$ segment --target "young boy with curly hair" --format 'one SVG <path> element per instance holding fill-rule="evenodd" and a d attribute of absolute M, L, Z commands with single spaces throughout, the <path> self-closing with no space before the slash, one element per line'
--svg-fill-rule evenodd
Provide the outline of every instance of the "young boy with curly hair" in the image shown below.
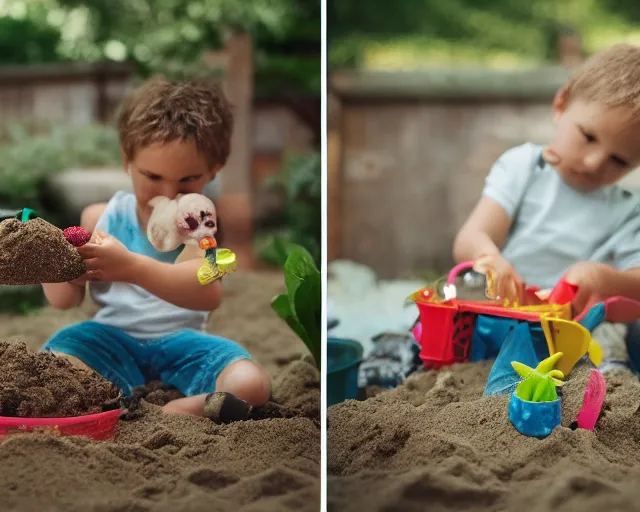
<path fill-rule="evenodd" d="M 623 296 L 640 300 L 640 200 L 637 194 L 617 183 L 640 163 L 640 46 L 617 45 L 595 55 L 584 63 L 556 95 L 553 104 L 553 118 L 557 128 L 554 138 L 546 148 L 529 143 L 510 149 L 501 156 L 491 169 L 481 199 L 457 235 L 454 246 L 455 260 L 474 260 L 479 268 L 495 270 L 499 296 L 523 300 L 523 284 L 549 289 L 563 276 L 580 287 L 573 304 L 575 311 L 582 311 L 585 306 L 612 296 Z M 610 360 L 626 358 L 614 345 L 605 347 L 605 357 Z M 606 340 L 598 338 L 605 346 Z"/>
<path fill-rule="evenodd" d="M 267 372 L 255 363 L 244 349 L 232 341 L 205 333 L 204 327 L 209 314 L 219 306 L 222 299 L 222 289 L 219 281 L 203 286 L 197 279 L 197 270 L 205 261 L 203 252 L 156 251 L 147 238 L 146 229 L 152 210 L 148 201 L 160 195 L 173 199 L 179 194 L 201 193 L 226 162 L 229 155 L 233 120 L 231 108 L 221 89 L 205 82 L 173 83 L 163 79 L 153 79 L 137 89 L 124 103 L 119 119 L 122 165 L 132 181 L 133 193 L 118 191 L 107 204 L 92 204 L 82 212 L 81 225 L 87 231 L 107 235 L 98 243 L 92 242 L 80 248 L 88 272 L 79 279 L 70 283 L 43 284 L 45 295 L 54 308 L 66 309 L 80 305 L 85 296 L 86 284 L 100 309 L 92 320 L 69 326 L 54 334 L 43 348 L 68 358 L 78 365 L 87 366 L 119 386 L 129 396 L 133 388 L 153 379 L 176 387 L 185 397 L 171 401 L 164 408 L 164 412 L 202 415 L 207 397 L 215 391 L 239 398 L 251 405 L 263 405 L 270 397 L 270 384 Z"/>

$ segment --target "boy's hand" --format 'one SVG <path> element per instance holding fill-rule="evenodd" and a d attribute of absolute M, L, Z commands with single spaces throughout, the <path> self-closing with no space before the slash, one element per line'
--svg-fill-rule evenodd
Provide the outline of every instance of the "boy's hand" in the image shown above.
<path fill-rule="evenodd" d="M 478 272 L 486 275 L 488 286 L 492 295 L 505 299 L 523 304 L 525 300 L 524 283 L 522 279 L 518 274 L 510 263 L 500 253 L 496 253 L 481 257 L 475 261 L 473 269 Z"/>
<path fill-rule="evenodd" d="M 99 232 L 89 243 L 77 249 L 83 258 L 89 279 L 93 281 L 118 282 L 132 282 L 135 275 L 138 261 L 138 255 L 129 251 L 123 244 L 114 237 Z"/>
<path fill-rule="evenodd" d="M 615 278 L 616 273 L 616 269 L 607 264 L 592 262 L 582 262 L 572 266 L 564 276 L 567 281 L 578 286 L 578 291 L 572 303 L 575 313 L 579 315 L 586 307 L 596 303 L 608 297 L 607 289 L 611 283 Z"/>

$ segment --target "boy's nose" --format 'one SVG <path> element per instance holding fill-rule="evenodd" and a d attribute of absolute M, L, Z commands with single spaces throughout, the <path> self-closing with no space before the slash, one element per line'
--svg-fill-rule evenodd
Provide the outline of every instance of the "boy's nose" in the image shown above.
<path fill-rule="evenodd" d="M 175 199 L 177 195 L 178 195 L 180 191 L 178 187 L 173 185 L 165 185 L 162 191 L 162 195 L 169 198 L 170 199 Z"/>
<path fill-rule="evenodd" d="M 585 172 L 594 173 L 598 171 L 602 168 L 605 163 L 607 159 L 607 155 L 603 152 L 597 151 L 592 151 L 585 156 L 583 163 L 583 167 Z"/>

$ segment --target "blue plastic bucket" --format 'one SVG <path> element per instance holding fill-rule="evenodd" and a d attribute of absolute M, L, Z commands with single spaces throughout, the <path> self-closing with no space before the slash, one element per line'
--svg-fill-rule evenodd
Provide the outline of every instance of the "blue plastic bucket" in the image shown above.
<path fill-rule="evenodd" d="M 354 340 L 339 338 L 328 338 L 327 343 L 327 405 L 330 406 L 340 403 L 347 399 L 356 399 L 358 391 L 358 370 L 362 361 L 363 349 L 362 345 Z"/>
<path fill-rule="evenodd" d="M 560 399 L 550 402 L 533 402 L 522 400 L 513 393 L 509 404 L 509 418 L 513 425 L 521 434 L 542 439 L 548 436 L 561 422 L 561 404 Z"/>

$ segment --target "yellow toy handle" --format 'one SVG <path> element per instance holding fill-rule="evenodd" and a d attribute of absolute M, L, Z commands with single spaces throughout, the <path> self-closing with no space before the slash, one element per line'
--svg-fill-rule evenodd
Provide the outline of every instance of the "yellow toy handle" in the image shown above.
<path fill-rule="evenodd" d="M 200 284 L 206 285 L 222 278 L 225 274 L 236 271 L 236 255 L 228 249 L 218 249 L 216 256 L 216 265 L 214 265 L 208 260 L 205 261 L 198 270 L 197 275 Z"/>

